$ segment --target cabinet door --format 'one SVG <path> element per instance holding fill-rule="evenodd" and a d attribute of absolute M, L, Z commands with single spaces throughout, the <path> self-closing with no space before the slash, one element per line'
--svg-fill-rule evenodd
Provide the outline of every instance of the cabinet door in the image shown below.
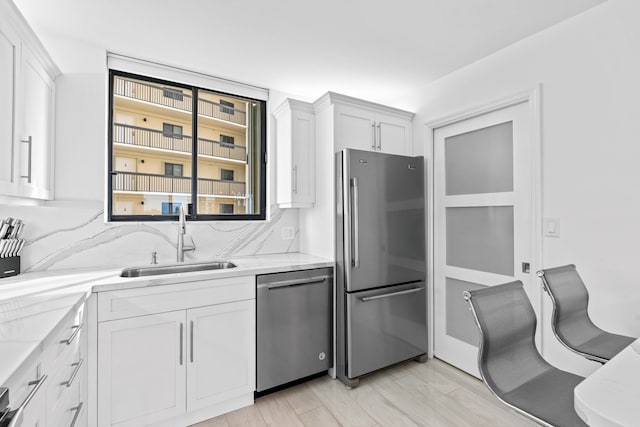
<path fill-rule="evenodd" d="M 375 114 L 370 111 L 349 106 L 336 104 L 335 109 L 335 136 L 334 147 L 336 152 L 345 148 L 349 148 L 372 151 L 376 148 L 375 134 L 376 130 L 375 125 Z"/>
<path fill-rule="evenodd" d="M 53 128 L 55 87 L 53 80 L 30 49 L 25 45 L 22 52 L 22 113 L 23 113 L 19 148 L 20 164 L 19 162 L 20 190 L 22 196 L 32 198 L 49 199 L 53 198 L 53 149 L 54 139 Z"/>
<path fill-rule="evenodd" d="M 187 310 L 187 317 L 189 328 L 188 340 L 187 401 L 187 409 L 191 411 L 255 391 L 255 300 L 248 300 Z"/>
<path fill-rule="evenodd" d="M 411 138 L 411 121 L 388 115 L 376 114 L 376 127 L 379 151 L 390 154 L 407 155 L 412 155 Z"/>
<path fill-rule="evenodd" d="M 292 132 L 292 161 L 293 165 L 292 172 L 292 199 L 293 203 L 300 207 L 306 206 L 311 207 L 315 201 L 315 127 L 313 115 L 301 112 L 297 112 L 293 115 Z"/>
<path fill-rule="evenodd" d="M 98 327 L 98 421 L 99 427 L 117 425 L 121 427 L 149 425 L 161 420 L 185 413 L 186 367 L 186 337 L 185 310 L 100 323 Z"/>
<path fill-rule="evenodd" d="M 8 24 L 0 19 L 0 65 L 0 112 L 0 194 L 9 195 L 15 195 L 17 184 L 14 171 L 15 153 L 14 147 L 15 137 L 14 121 L 16 116 L 16 89 L 18 85 L 18 75 L 20 59 L 20 42 L 16 34 Z"/>

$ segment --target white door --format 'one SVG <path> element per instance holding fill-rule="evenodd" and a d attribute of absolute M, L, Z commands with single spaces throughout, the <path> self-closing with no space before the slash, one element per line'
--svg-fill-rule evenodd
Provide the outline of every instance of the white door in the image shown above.
<path fill-rule="evenodd" d="M 249 300 L 210 306 L 187 310 L 188 332 L 187 409 L 191 411 L 236 397 L 252 393 L 255 389 L 255 307 L 254 300 Z"/>
<path fill-rule="evenodd" d="M 149 315 L 98 323 L 98 396 L 98 423 L 99 427 L 116 425 L 120 427 L 129 427 L 151 425 L 155 422 L 186 413 L 186 311 L 180 311 Z"/>
<path fill-rule="evenodd" d="M 435 129 L 434 136 L 434 356 L 479 377 L 477 362 L 478 331 L 463 295 L 463 290 L 471 290 L 518 280 L 522 280 L 529 295 L 537 284 L 532 264 L 534 235 L 532 195 L 533 191 L 532 164 L 533 148 L 528 101 Z M 534 308 L 538 313 L 539 300 L 534 300 Z"/>

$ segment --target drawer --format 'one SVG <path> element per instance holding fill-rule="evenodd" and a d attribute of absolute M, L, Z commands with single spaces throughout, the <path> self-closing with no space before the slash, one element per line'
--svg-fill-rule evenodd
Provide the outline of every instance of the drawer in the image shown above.
<path fill-rule="evenodd" d="M 250 299 L 255 299 L 255 276 L 241 276 L 227 278 L 168 285 L 104 292 L 98 294 L 98 322 L 184 309 Z"/>
<path fill-rule="evenodd" d="M 9 407 L 14 410 L 19 408 L 25 401 L 30 394 L 33 393 L 33 397 L 25 409 L 25 414 L 33 414 L 37 419 L 38 413 L 43 412 L 45 408 L 40 406 L 45 404 L 46 387 L 49 383 L 50 378 L 44 378 L 39 361 L 28 361 L 13 374 L 3 386 L 9 388 Z"/>
<path fill-rule="evenodd" d="M 84 322 L 84 304 L 67 315 L 60 324 L 44 341 L 44 356 L 45 370 L 48 371 L 57 367 L 59 363 L 57 360 L 64 354 L 74 351 L 78 348 L 82 334 L 86 333 Z"/>
<path fill-rule="evenodd" d="M 56 412 L 60 406 L 65 404 L 64 402 L 68 399 L 69 394 L 73 394 L 78 395 L 78 384 L 83 376 L 86 368 L 86 361 L 81 355 L 79 349 L 70 353 L 60 360 L 63 363 L 55 369 L 50 370 L 50 381 L 47 387 L 47 407 L 49 413 Z"/>
<path fill-rule="evenodd" d="M 47 421 L 47 425 L 52 426 L 67 427 L 78 426 L 82 425 L 79 421 L 83 414 L 84 404 L 80 398 L 79 382 L 76 382 L 64 393 L 59 401 L 59 404 L 53 409 L 49 407 L 47 412 L 48 416 Z"/>

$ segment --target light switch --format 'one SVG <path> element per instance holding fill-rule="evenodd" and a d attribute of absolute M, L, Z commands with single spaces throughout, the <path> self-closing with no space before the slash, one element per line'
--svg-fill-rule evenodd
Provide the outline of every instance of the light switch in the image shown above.
<path fill-rule="evenodd" d="M 543 222 L 544 234 L 545 237 L 555 237 L 555 238 L 559 237 L 559 218 L 544 218 Z"/>

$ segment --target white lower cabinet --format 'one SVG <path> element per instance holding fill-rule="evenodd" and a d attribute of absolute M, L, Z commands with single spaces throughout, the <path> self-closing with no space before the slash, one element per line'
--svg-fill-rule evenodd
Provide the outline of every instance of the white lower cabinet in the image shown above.
<path fill-rule="evenodd" d="M 255 321 L 255 302 L 251 300 L 217 305 L 187 310 L 187 317 L 189 326 L 187 376 L 187 410 L 191 411 L 222 402 L 234 397 L 241 396 L 254 391 L 255 377 Z"/>
<path fill-rule="evenodd" d="M 114 426 L 125 427 L 155 425 L 188 425 L 252 403 L 255 386 L 255 289 L 247 289 L 249 299 L 228 302 L 230 286 L 225 286 L 225 278 L 215 281 L 191 283 L 156 287 L 148 296 L 144 290 L 136 289 L 111 293 L 99 294 L 99 303 L 105 318 L 112 318 L 119 313 L 137 313 L 139 307 L 179 307 L 190 302 L 191 296 L 199 295 L 204 306 L 98 322 L 98 426 Z M 233 285 L 239 278 L 234 278 L 226 285 Z M 243 279 L 239 289 L 246 287 Z"/>
<path fill-rule="evenodd" d="M 185 349 L 186 349 L 185 328 L 186 316 L 184 310 L 99 323 L 98 329 L 98 366 L 99 426 L 118 425 L 122 427 L 148 425 L 160 420 L 183 414 L 186 408 L 185 396 L 186 378 Z"/>

